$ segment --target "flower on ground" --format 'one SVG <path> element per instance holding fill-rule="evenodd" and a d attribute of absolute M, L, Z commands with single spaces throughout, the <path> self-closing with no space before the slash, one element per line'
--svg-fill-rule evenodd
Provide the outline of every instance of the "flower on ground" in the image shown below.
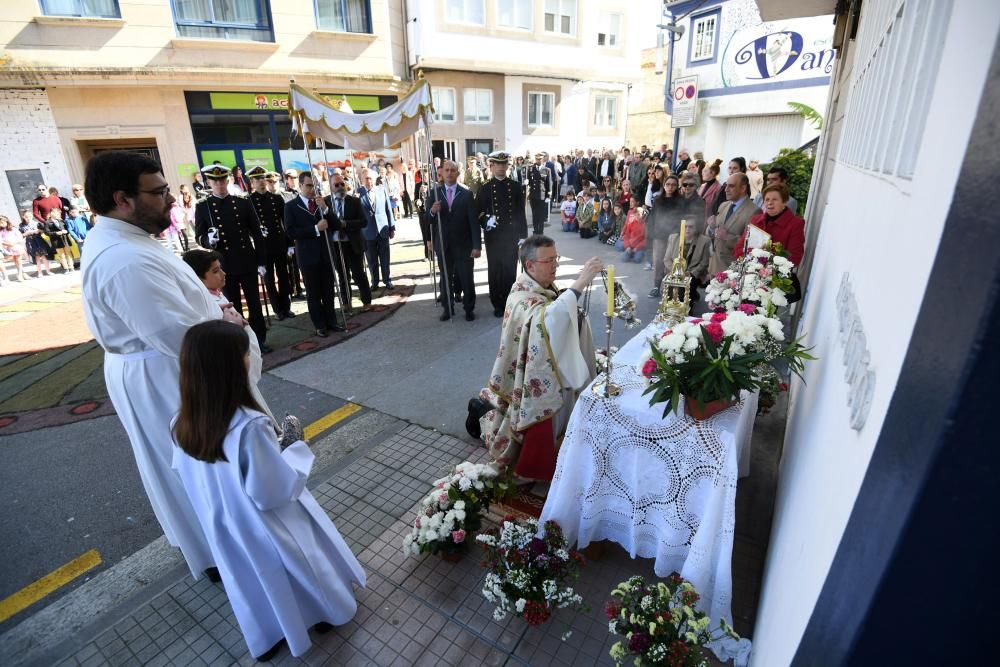
<path fill-rule="evenodd" d="M 453 542 L 457 544 L 464 542 L 466 535 L 466 531 L 461 529 L 451 532 L 451 537 Z"/>

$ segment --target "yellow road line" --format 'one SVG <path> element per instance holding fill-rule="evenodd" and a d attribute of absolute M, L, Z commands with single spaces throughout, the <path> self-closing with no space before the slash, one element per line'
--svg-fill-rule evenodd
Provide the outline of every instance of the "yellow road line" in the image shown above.
<path fill-rule="evenodd" d="M 0 622 L 4 621 L 86 572 L 97 566 L 102 562 L 99 553 L 95 550 L 90 550 L 72 561 L 23 588 L 0 602 Z"/>
<path fill-rule="evenodd" d="M 304 429 L 304 436 L 308 441 L 320 433 L 327 430 L 337 423 L 351 415 L 361 410 L 362 406 L 352 403 L 348 403 L 308 425 Z"/>

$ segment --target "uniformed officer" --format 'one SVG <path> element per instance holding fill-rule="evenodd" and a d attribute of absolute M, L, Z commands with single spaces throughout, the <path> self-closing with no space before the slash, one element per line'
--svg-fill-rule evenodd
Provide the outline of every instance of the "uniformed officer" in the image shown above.
<path fill-rule="evenodd" d="M 288 270 L 288 252 L 289 242 L 283 225 L 284 200 L 280 195 L 268 191 L 267 180 L 270 174 L 260 165 L 249 170 L 246 174 L 250 179 L 252 191 L 249 197 L 260 224 L 264 239 L 265 257 L 265 270 L 264 283 L 271 306 L 279 321 L 294 316 L 290 309 L 291 287 Z"/>
<path fill-rule="evenodd" d="M 528 182 L 528 196 L 532 213 L 533 234 L 544 234 L 544 225 L 548 218 L 548 200 L 552 185 L 552 176 L 549 169 L 544 165 L 545 153 L 537 153 L 534 157 L 534 163 L 528 170 L 527 178 Z"/>
<path fill-rule="evenodd" d="M 246 299 L 249 324 L 256 335 L 262 353 L 273 351 L 266 344 L 266 326 L 260 302 L 258 276 L 266 275 L 264 239 L 250 200 L 244 197 L 230 195 L 227 189 L 229 181 L 230 170 L 222 165 L 212 165 L 201 169 L 212 190 L 212 195 L 197 204 L 195 212 L 195 231 L 198 242 L 204 247 L 218 251 L 222 257 L 221 264 L 228 277 L 223 292 L 238 312 L 242 311 L 242 297 Z"/>
<path fill-rule="evenodd" d="M 484 236 L 488 263 L 488 278 L 490 299 L 496 317 L 503 317 L 506 301 L 517 275 L 517 261 L 518 243 L 527 237 L 527 223 L 524 210 L 524 192 L 520 185 L 506 176 L 510 155 L 501 151 L 495 151 L 489 155 L 488 161 L 493 177 L 481 187 L 477 201 L 478 219 L 485 232 Z"/>

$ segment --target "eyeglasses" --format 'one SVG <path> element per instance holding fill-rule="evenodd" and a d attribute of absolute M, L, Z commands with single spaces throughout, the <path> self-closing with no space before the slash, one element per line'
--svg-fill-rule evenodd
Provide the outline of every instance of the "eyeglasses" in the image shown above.
<path fill-rule="evenodd" d="M 164 187 L 152 190 L 139 190 L 140 193 L 143 193 L 164 198 L 170 194 L 170 190 L 169 186 L 164 186 Z"/>
<path fill-rule="evenodd" d="M 681 188 L 693 188 L 696 186 L 692 183 L 685 183 L 678 186 Z"/>
<path fill-rule="evenodd" d="M 550 263 L 554 262 L 557 263 L 561 262 L 561 256 L 556 256 L 551 258 L 545 259 L 536 259 L 531 261 L 539 263 Z"/>

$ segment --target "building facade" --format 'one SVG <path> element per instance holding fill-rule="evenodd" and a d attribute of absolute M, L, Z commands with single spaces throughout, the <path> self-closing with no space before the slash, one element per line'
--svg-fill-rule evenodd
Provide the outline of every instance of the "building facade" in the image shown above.
<path fill-rule="evenodd" d="M 788 103 L 803 104 L 821 113 L 825 109 L 835 52 L 832 46 L 834 27 L 832 14 L 764 21 L 754 0 L 679 0 L 667 3 L 665 23 L 672 17 L 684 33 L 673 44 L 672 81 L 696 76 L 697 100 L 693 125 L 680 128 L 679 147 L 702 152 L 707 162 L 719 157 L 725 162 L 736 155 L 768 163 L 781 148 L 796 148 L 819 136 L 820 130 L 807 122 Z M 674 94 L 682 96 L 691 91 L 685 86 L 674 86 Z"/>
<path fill-rule="evenodd" d="M 303 166 L 300 140 L 293 140 L 286 109 L 289 79 L 337 99 L 345 99 L 359 113 L 390 105 L 409 89 L 402 0 L 217 0 L 211 3 L 190 3 L 179 0 L 102 0 L 98 1 L 12 0 L 4 3 L 4 20 L 0 25 L 0 91 L 8 111 L 1 139 L 0 166 L 5 173 L 0 190 L 0 207 L 9 212 L 32 195 L 24 186 L 40 180 L 68 193 L 71 182 L 82 182 L 85 161 L 96 152 L 109 149 L 139 150 L 159 160 L 173 188 L 190 181 L 191 172 L 215 160 L 248 168 L 259 164 L 271 169 Z"/>
<path fill-rule="evenodd" d="M 630 83 L 639 80 L 640 52 L 639 40 L 626 40 L 624 36 L 651 33 L 635 3 L 618 0 L 596 3 L 573 0 L 407 0 L 409 65 L 424 72 L 434 88 L 436 118 L 432 132 L 436 156 L 462 159 L 471 153 L 502 149 L 519 154 L 543 150 L 557 154 L 573 148 L 620 148 L 624 141 Z"/>

